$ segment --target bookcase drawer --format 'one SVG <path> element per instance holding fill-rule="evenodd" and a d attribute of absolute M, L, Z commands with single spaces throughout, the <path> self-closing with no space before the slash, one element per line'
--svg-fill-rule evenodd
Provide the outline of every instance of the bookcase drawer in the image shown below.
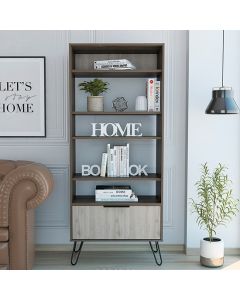
<path fill-rule="evenodd" d="M 148 239 L 161 239 L 160 231 L 161 221 L 160 219 L 161 215 L 160 206 L 131 206 L 127 207 L 81 206 L 72 206 L 72 225 L 73 239 Z"/>

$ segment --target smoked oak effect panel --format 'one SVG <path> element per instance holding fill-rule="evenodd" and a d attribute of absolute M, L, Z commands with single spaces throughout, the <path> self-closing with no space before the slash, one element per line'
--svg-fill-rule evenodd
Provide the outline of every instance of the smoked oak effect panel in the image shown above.
<path fill-rule="evenodd" d="M 92 206 L 72 206 L 72 217 L 73 239 L 105 239 L 103 240 L 120 239 L 144 239 L 148 240 L 161 239 L 160 230 L 160 206 L 146 206 L 114 207 Z"/>

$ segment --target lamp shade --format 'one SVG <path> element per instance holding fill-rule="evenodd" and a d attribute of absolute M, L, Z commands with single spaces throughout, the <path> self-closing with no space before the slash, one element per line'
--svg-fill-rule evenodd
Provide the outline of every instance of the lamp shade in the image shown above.
<path fill-rule="evenodd" d="M 239 113 L 239 109 L 232 95 L 232 88 L 230 87 L 220 87 L 216 88 L 213 88 L 212 93 L 212 98 L 205 112 L 207 114 L 237 114 Z"/>

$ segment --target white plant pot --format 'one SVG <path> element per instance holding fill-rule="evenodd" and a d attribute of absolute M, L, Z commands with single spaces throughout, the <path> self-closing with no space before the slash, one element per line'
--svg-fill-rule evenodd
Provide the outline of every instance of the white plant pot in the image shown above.
<path fill-rule="evenodd" d="M 89 112 L 94 111 L 104 111 L 104 97 L 102 96 L 88 96 L 87 99 L 87 109 Z"/>
<path fill-rule="evenodd" d="M 208 238 L 204 238 L 204 239 L 200 241 L 200 261 L 202 265 L 209 267 L 219 267 L 223 265 L 224 261 L 224 241 L 218 238 L 213 238 L 213 241 L 209 242 Z"/>

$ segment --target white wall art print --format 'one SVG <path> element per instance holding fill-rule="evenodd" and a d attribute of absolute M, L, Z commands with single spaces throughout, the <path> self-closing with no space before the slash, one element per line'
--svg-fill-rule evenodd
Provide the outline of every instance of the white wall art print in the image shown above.
<path fill-rule="evenodd" d="M 34 57 L 0 57 L 0 137 L 46 137 L 46 132 L 45 87 L 45 57 Z"/>

